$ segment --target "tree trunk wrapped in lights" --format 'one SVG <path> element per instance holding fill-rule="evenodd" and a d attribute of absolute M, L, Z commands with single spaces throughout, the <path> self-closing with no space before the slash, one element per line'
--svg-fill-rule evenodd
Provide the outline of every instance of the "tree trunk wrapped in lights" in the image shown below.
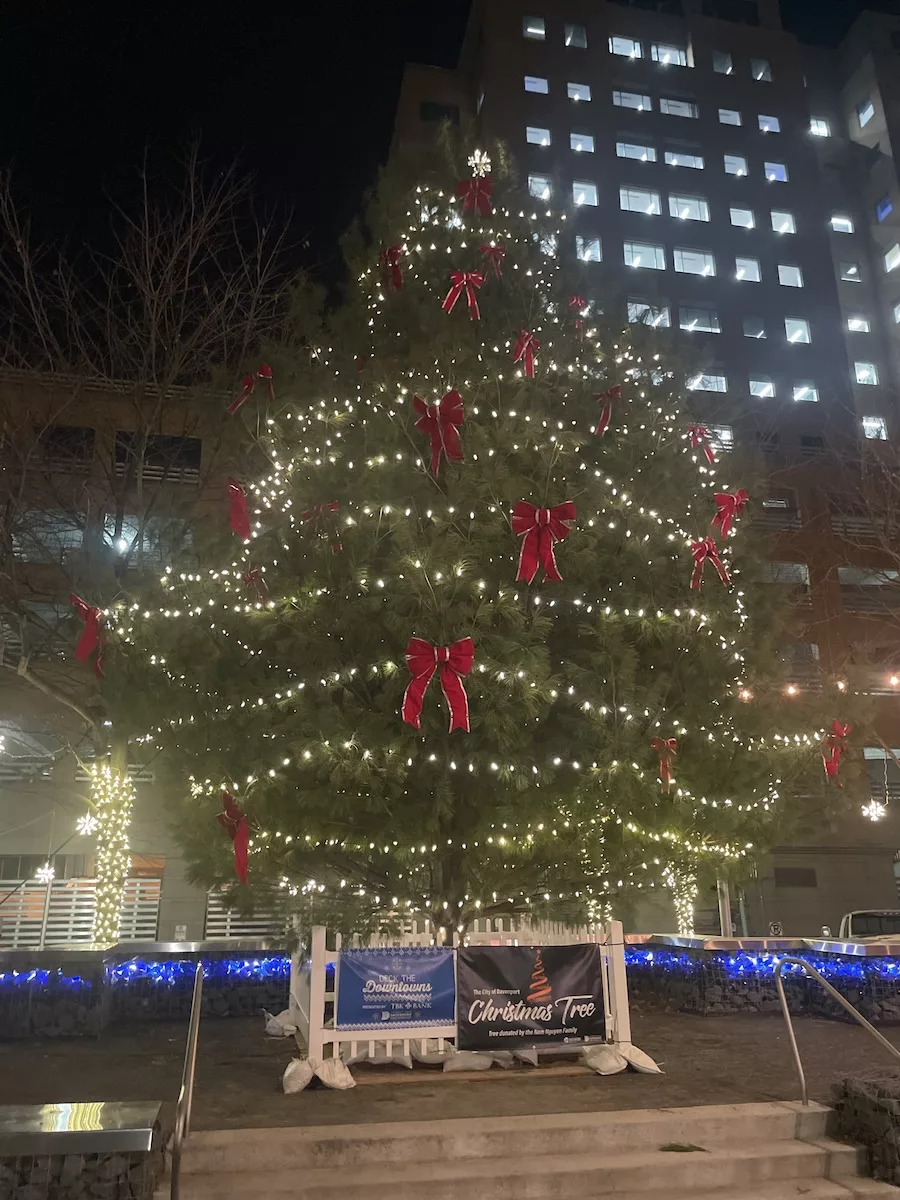
<path fill-rule="evenodd" d="M 821 816 L 819 739 L 839 697 L 828 692 L 785 701 L 772 602 L 759 602 L 764 573 L 739 518 L 718 547 L 729 581 L 708 570 L 702 592 L 691 590 L 692 544 L 708 536 L 716 492 L 751 484 L 736 452 L 711 464 L 690 434 L 707 413 L 660 329 L 638 323 L 624 330 L 615 297 L 601 296 L 601 268 L 577 257 L 574 221 L 519 191 L 501 156 L 486 211 L 464 207 L 451 178 L 433 176 L 400 198 L 387 180 L 368 215 L 369 237 L 349 255 L 355 293 L 322 331 L 314 353 L 279 375 L 279 401 L 261 442 L 271 463 L 261 478 L 245 481 L 251 537 L 211 546 L 199 570 L 168 565 L 161 594 L 141 594 L 117 616 L 119 656 L 131 686 L 159 697 L 159 718 L 184 777 L 197 778 L 177 817 L 194 875 L 210 884 L 230 878 L 232 846 L 214 830 L 224 786 L 250 822 L 249 881 L 306 901 L 371 912 L 387 921 L 426 916 L 446 937 L 478 918 L 523 912 L 572 922 L 601 918 L 620 897 L 730 867 L 731 875 L 781 833 L 804 793 Z M 503 248 L 503 270 L 481 280 L 475 305 L 442 306 L 455 274 L 479 271 L 485 245 Z M 385 288 L 378 246 L 403 246 L 403 289 Z M 319 537 L 303 517 L 329 505 L 341 540 Z M 597 395 L 616 394 L 615 420 L 597 436 Z M 678 743 L 662 790 L 658 741 Z M 534 339 L 529 369 L 513 355 L 524 330 Z M 680 924 L 690 923 L 688 891 L 678 886 Z M 260 571 L 266 592 L 247 589 L 248 572 Z M 517 505 L 532 518 L 521 529 L 512 522 Z M 589 299 L 574 314 L 571 296 Z"/>
<path fill-rule="evenodd" d="M 96 823 L 97 843 L 95 909 L 92 938 L 95 943 L 114 943 L 118 938 L 120 909 L 130 864 L 129 840 L 128 836 L 134 800 L 134 790 L 126 768 L 117 768 L 108 762 L 91 764 L 90 773 L 90 798 Z"/>

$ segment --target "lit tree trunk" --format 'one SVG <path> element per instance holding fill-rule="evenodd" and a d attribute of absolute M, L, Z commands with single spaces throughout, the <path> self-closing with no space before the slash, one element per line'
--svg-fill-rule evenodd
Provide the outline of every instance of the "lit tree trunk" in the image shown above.
<path fill-rule="evenodd" d="M 694 917 L 694 905 L 698 891 L 697 879 L 694 875 L 677 868 L 670 867 L 666 869 L 664 878 L 667 885 L 672 888 L 677 926 L 678 935 L 688 935 L 693 933 Z"/>
<path fill-rule="evenodd" d="M 118 743 L 113 748 L 108 761 L 91 766 L 91 799 L 97 824 L 97 846 L 95 909 L 92 938 L 95 943 L 114 943 L 118 937 L 121 904 L 130 863 L 129 836 L 134 797 L 134 790 L 127 771 L 127 746 Z"/>

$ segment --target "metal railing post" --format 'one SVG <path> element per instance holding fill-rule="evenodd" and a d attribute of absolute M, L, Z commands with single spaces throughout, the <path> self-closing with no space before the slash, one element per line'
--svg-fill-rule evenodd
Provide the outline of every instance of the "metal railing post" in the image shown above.
<path fill-rule="evenodd" d="M 194 1084 L 198 1045 L 203 982 L 203 963 L 198 963 L 195 973 L 188 1031 L 181 1085 L 177 1104 L 173 1135 L 171 1171 L 171 1200 L 180 1200 L 180 1168 L 183 1143 L 190 1130 Z"/>

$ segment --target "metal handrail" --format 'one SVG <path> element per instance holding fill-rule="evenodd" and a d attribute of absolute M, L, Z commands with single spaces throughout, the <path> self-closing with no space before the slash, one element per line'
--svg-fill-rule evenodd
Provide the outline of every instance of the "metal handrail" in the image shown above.
<path fill-rule="evenodd" d="M 176 1109 L 172 1148 L 170 1200 L 179 1200 L 180 1190 L 180 1168 L 183 1143 L 190 1131 L 191 1114 L 197 1054 L 203 982 L 203 966 L 198 962 L 195 974 L 182 1078 Z"/>
<path fill-rule="evenodd" d="M 789 963 L 800 967 L 821 984 L 829 995 L 835 1000 L 865 1029 L 896 1058 L 900 1060 L 900 1050 L 891 1043 L 848 1001 L 826 980 L 818 970 L 805 960 L 791 956 L 784 956 L 778 961 L 775 968 L 775 982 L 787 1027 L 793 1055 L 801 1087 L 802 1104 L 807 1107 L 809 1101 L 806 1080 L 785 995 L 781 974 L 784 966 Z"/>

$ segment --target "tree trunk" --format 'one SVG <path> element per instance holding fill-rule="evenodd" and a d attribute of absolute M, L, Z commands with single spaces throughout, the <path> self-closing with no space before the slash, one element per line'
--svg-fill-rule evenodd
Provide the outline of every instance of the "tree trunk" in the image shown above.
<path fill-rule="evenodd" d="M 92 938 L 95 943 L 111 944 L 118 939 L 121 904 L 130 865 L 129 836 L 134 796 L 134 791 L 128 774 L 127 741 L 115 739 L 107 762 L 94 762 L 91 768 L 91 798 L 98 823 L 95 909 Z"/>

